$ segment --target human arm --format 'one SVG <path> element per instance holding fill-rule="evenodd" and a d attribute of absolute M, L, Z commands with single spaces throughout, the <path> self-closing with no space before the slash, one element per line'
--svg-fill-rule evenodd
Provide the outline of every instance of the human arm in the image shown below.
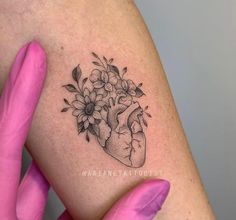
<path fill-rule="evenodd" d="M 42 219 L 43 217 L 49 186 L 48 182 L 38 168 L 35 162 L 32 161 L 23 179 L 19 182 L 23 145 L 26 139 L 32 120 L 33 115 L 39 99 L 46 73 L 46 59 L 44 51 L 37 42 L 30 42 L 22 47 L 19 51 L 11 68 L 11 71 L 5 84 L 4 89 L 0 98 L 0 147 L 1 151 L 0 164 L 0 218 L 10 220 L 23 220 Z M 133 189 L 119 200 L 106 215 L 104 219 L 109 220 L 116 218 L 150 220 L 160 209 L 169 191 L 169 183 L 164 180 L 155 180 L 145 181 Z M 70 214 L 65 210 L 57 220 L 72 220 Z"/>
<path fill-rule="evenodd" d="M 72 98 L 61 85 L 72 82 L 71 71 L 79 63 L 85 76 L 89 76 L 92 58 L 89 54 L 93 51 L 102 56 L 113 57 L 117 66 L 122 67 L 128 66 L 127 79 L 133 80 L 136 84 L 143 83 L 142 88 L 146 95 L 139 100 L 142 106 L 148 105 L 152 116 L 145 131 L 146 139 L 146 162 L 138 171 L 146 170 L 157 171 L 157 176 L 170 180 L 172 187 L 170 196 L 159 218 L 166 219 L 192 218 L 197 219 L 214 219 L 201 183 L 199 176 L 188 148 L 188 145 L 175 108 L 164 72 L 147 30 L 137 10 L 131 1 L 71 1 L 67 2 L 63 1 L 57 3 L 47 2 L 42 6 L 42 1 L 25 2 L 26 6 L 13 1 L 15 3 L 3 2 L 1 8 L 8 7 L 1 22 L 4 32 L 0 39 L 1 48 L 6 48 L 1 51 L 1 56 L 6 58 L 1 66 L 3 73 L 1 83 L 6 77 L 7 69 L 17 49 L 26 41 L 33 38 L 40 40 L 47 51 L 49 67 L 46 83 L 33 123 L 27 145 L 40 167 L 63 201 L 66 206 L 75 218 L 80 215 L 91 218 L 95 217 L 91 210 L 96 210 L 96 217 L 100 217 L 117 198 L 143 178 L 138 176 L 123 177 L 81 177 L 81 171 L 86 170 L 134 170 L 109 157 L 93 137 L 88 144 L 83 135 L 78 135 L 74 118 L 71 114 L 59 112 L 64 105 L 63 98 Z"/>

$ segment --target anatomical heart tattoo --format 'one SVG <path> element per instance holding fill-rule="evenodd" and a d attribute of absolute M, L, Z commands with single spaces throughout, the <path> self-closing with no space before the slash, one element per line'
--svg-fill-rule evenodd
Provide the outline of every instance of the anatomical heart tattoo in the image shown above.
<path fill-rule="evenodd" d="M 64 88 L 72 94 L 72 101 L 70 102 L 66 99 L 64 99 L 65 106 L 60 112 L 67 112 L 68 110 L 72 110 L 72 114 L 75 118 L 77 126 L 77 131 L 80 136 L 83 132 L 87 141 L 89 142 L 91 138 L 95 138 L 99 144 L 107 154 L 111 156 L 127 166 L 137 168 L 143 166 L 145 162 L 146 152 L 146 140 L 144 128 L 148 126 L 147 122 L 147 118 L 152 116 L 148 112 L 148 106 L 142 108 L 138 100 L 145 95 L 142 89 L 142 83 L 136 84 L 131 80 L 126 77 L 128 69 L 126 67 L 121 70 L 113 64 L 113 58 L 109 59 L 105 57 L 99 57 L 96 53 L 91 53 L 94 59 L 93 64 L 94 67 L 89 76 L 84 78 L 80 66 L 75 67 L 72 72 L 73 84 L 62 85 Z"/>

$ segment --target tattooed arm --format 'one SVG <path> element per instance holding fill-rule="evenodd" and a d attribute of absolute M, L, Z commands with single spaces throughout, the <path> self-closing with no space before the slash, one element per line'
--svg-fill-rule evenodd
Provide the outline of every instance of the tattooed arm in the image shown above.
<path fill-rule="evenodd" d="M 48 75 L 45 86 L 33 123 L 27 145 L 32 155 L 64 203 L 75 219 L 97 219 L 103 215 L 119 196 L 144 178 L 157 177 L 169 180 L 171 184 L 170 195 L 159 216 L 160 220 L 187 219 L 214 219 L 193 160 L 171 96 L 167 81 L 158 56 L 151 39 L 140 15 L 132 2 L 127 0 L 80 1 L 41 1 L 37 0 L 29 1 L 4 1 L 0 3 L 0 24 L 2 31 L 0 38 L 1 75 L 0 81 L 2 85 L 17 49 L 24 43 L 34 38 L 40 41 L 48 53 Z"/>

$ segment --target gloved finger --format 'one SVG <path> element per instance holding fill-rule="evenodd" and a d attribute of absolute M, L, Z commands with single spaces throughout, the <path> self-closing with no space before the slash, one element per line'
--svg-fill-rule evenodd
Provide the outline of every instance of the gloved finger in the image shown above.
<path fill-rule="evenodd" d="M 151 179 L 153 180 L 146 180 L 129 192 L 123 197 L 110 209 L 103 219 L 106 220 L 131 219 L 140 220 L 149 220 L 153 219 L 156 214 L 161 208 L 168 194 L 170 187 L 169 182 L 164 180 L 157 180 Z"/>
<path fill-rule="evenodd" d="M 69 213 L 65 210 L 60 216 L 57 220 L 73 220 Z"/>
<path fill-rule="evenodd" d="M 17 218 L 20 220 L 24 220 L 41 219 L 43 218 L 44 210 L 46 203 L 48 195 L 48 191 L 50 186 L 48 182 L 43 175 L 37 166 L 33 160 L 25 175 L 18 189 L 17 200 Z"/>
<path fill-rule="evenodd" d="M 3 92 L 0 98 L 0 152 L 1 150 L 0 160 L 0 217 L 4 216 L 15 215 L 16 205 L 16 198 L 19 181 L 21 162 L 22 148 L 26 138 L 32 118 L 33 113 L 35 109 L 41 92 L 46 71 L 45 53 L 39 44 L 33 41 L 22 48 L 17 55 L 9 76 L 5 84 Z"/>

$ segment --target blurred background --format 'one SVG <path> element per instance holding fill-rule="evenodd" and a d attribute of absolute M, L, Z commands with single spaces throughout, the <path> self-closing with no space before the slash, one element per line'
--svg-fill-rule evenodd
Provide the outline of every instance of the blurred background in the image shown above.
<path fill-rule="evenodd" d="M 211 203 L 218 219 L 229 220 L 235 219 L 236 213 L 236 164 L 235 160 L 236 154 L 236 79 L 236 35 L 236 1 L 232 0 L 199 0 L 195 1 L 183 0 L 174 1 L 164 0 L 136 0 L 136 3 L 146 22 L 158 50 L 172 90 L 173 95 L 195 159 Z M 54 192 L 50 191 L 49 199 L 45 216 L 45 220 L 53 220 L 62 212 L 63 206 L 59 201 Z M 29 155 L 24 151 L 24 169 L 29 164 Z"/>

